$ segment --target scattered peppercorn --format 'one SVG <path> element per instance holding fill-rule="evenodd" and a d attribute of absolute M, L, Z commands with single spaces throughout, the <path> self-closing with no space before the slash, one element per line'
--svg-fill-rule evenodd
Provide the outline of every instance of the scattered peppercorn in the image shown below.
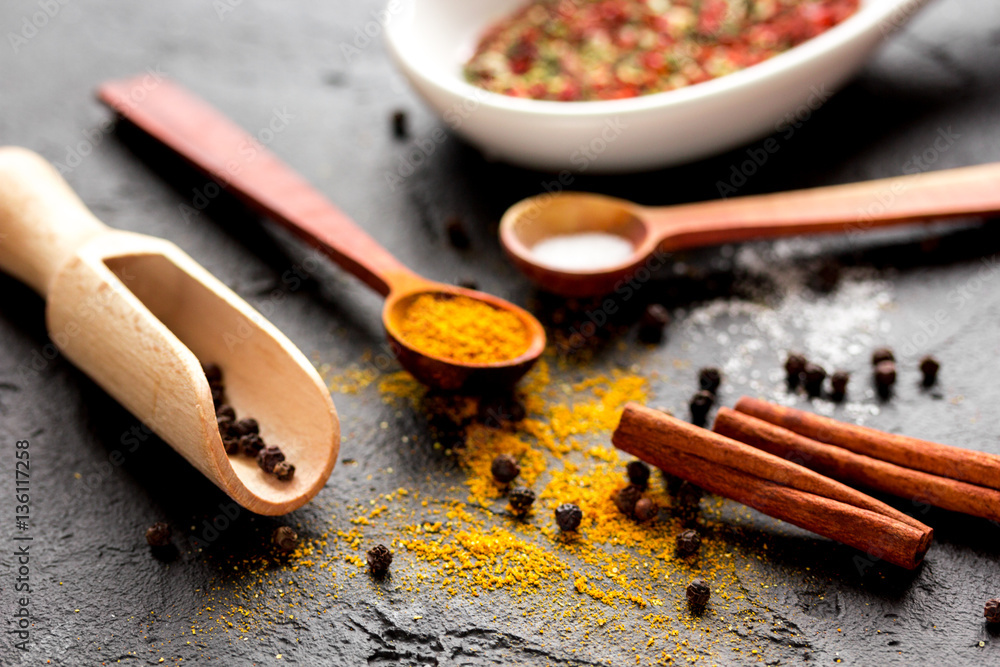
<path fill-rule="evenodd" d="M 267 473 L 272 473 L 276 464 L 285 460 L 285 456 L 278 446 L 266 446 L 258 452 L 257 457 L 258 466 Z"/>
<path fill-rule="evenodd" d="M 236 414 L 234 408 L 228 404 L 224 404 L 219 406 L 216 410 L 217 421 L 236 421 Z"/>
<path fill-rule="evenodd" d="M 823 262 L 809 280 L 810 287 L 818 292 L 827 293 L 832 292 L 836 287 L 840 279 L 841 269 L 839 264 L 831 259 Z"/>
<path fill-rule="evenodd" d="M 272 543 L 284 552 L 292 552 L 297 548 L 299 541 L 299 537 L 295 530 L 288 526 L 280 526 L 272 532 Z"/>
<path fill-rule="evenodd" d="M 693 555 L 699 551 L 701 543 L 701 538 L 698 532 L 692 529 L 682 531 L 677 539 L 677 551 L 679 555 L 686 556 Z"/>
<path fill-rule="evenodd" d="M 638 501 L 642 496 L 642 490 L 635 485 L 629 484 L 616 492 L 613 498 L 616 507 L 625 515 L 630 517 L 634 515 L 635 507 Z"/>
<path fill-rule="evenodd" d="M 462 219 L 457 216 L 450 216 L 446 222 L 446 231 L 450 244 L 457 249 L 466 249 L 470 247 L 471 241 Z"/>
<path fill-rule="evenodd" d="M 530 489 L 523 487 L 518 487 L 509 491 L 508 500 L 510 505 L 515 514 L 522 515 L 529 511 L 535 500 L 535 493 Z"/>
<path fill-rule="evenodd" d="M 702 368 L 699 372 L 699 384 L 701 389 L 712 393 L 716 394 L 721 382 L 721 372 L 716 368 L 712 367 Z"/>
<path fill-rule="evenodd" d="M 582 519 L 582 511 L 576 504 L 570 503 L 564 503 L 556 508 L 555 513 L 556 522 L 560 530 L 565 532 L 570 531 L 576 531 L 580 526 Z"/>
<path fill-rule="evenodd" d="M 378 544 L 367 552 L 367 561 L 371 574 L 378 577 L 384 576 L 388 571 L 393 559 L 393 554 L 385 545 Z"/>
<path fill-rule="evenodd" d="M 801 376 L 804 372 L 808 361 L 804 355 L 797 353 L 789 353 L 784 367 L 786 371 L 788 385 L 793 388 L 798 386 L 800 382 Z"/>
<path fill-rule="evenodd" d="M 923 376 L 922 381 L 923 386 L 929 387 L 935 384 L 937 380 L 937 376 L 940 368 L 940 363 L 932 356 L 925 356 L 920 363 L 920 369 Z"/>
<path fill-rule="evenodd" d="M 659 304 L 649 304 L 645 309 L 640 319 L 638 333 L 638 337 L 641 342 L 649 344 L 659 344 L 663 339 L 664 331 L 665 327 L 669 325 L 671 318 L 668 310 L 663 306 Z"/>
<path fill-rule="evenodd" d="M 707 584 L 701 579 L 694 579 L 687 587 L 686 594 L 689 604 L 693 609 L 698 610 L 703 609 L 710 599 L 711 591 Z"/>
<path fill-rule="evenodd" d="M 636 503 L 634 507 L 633 514 L 635 519 L 640 522 L 646 522 L 656 517 L 659 512 L 659 507 L 654 501 L 647 497 L 641 497 Z"/>
<path fill-rule="evenodd" d="M 626 467 L 627 475 L 632 485 L 644 490 L 648 485 L 650 474 L 650 467 L 643 461 L 635 460 L 628 463 Z"/>
<path fill-rule="evenodd" d="M 397 110 L 393 112 L 391 119 L 392 129 L 394 137 L 398 139 L 404 139 L 409 136 L 408 117 L 405 111 L 401 110 Z"/>
<path fill-rule="evenodd" d="M 692 423 L 698 426 L 704 426 L 706 422 L 708 413 L 715 401 L 715 395 L 708 391 L 699 390 L 692 398 L 689 404 Z"/>
<path fill-rule="evenodd" d="M 832 398 L 837 401 L 841 401 L 845 396 L 848 383 L 851 375 L 845 371 L 836 371 L 831 377 Z"/>
<path fill-rule="evenodd" d="M 804 386 L 807 392 L 811 396 L 819 396 L 822 392 L 823 383 L 827 375 L 826 370 L 817 364 L 813 363 L 807 363 L 804 372 Z"/>
<path fill-rule="evenodd" d="M 498 427 L 506 423 L 514 423 L 521 422 L 526 416 L 526 410 L 522 402 L 512 395 L 508 394 L 494 394 L 482 398 L 479 403 L 478 410 L 478 416 L 480 420 L 491 426 Z"/>
<path fill-rule="evenodd" d="M 146 530 L 145 537 L 148 544 L 152 547 L 165 547 L 170 543 L 172 535 L 172 529 L 166 522 L 155 522 Z"/>
<path fill-rule="evenodd" d="M 888 348 L 877 348 L 872 355 L 872 365 L 876 366 L 880 363 L 886 361 L 890 361 L 894 362 L 895 360 L 894 354 L 892 350 Z"/>
<path fill-rule="evenodd" d="M 985 603 L 984 612 L 984 616 L 988 623 L 1000 623 L 1000 599 L 991 599 Z"/>
<path fill-rule="evenodd" d="M 272 470 L 272 473 L 281 481 L 289 481 L 294 477 L 295 469 L 294 465 L 286 461 L 281 461 L 276 464 Z"/>
<path fill-rule="evenodd" d="M 879 394 L 884 398 L 888 396 L 891 392 L 892 387 L 896 381 L 896 367 L 894 361 L 882 361 L 875 366 L 874 378 L 875 384 Z"/>
<path fill-rule="evenodd" d="M 686 525 L 693 524 L 697 519 L 700 507 L 700 501 L 704 493 L 700 487 L 687 481 L 682 481 L 677 488 L 674 498 L 674 514 Z"/>
<path fill-rule="evenodd" d="M 495 480 L 501 484 L 507 485 L 516 478 L 520 473 L 520 467 L 516 458 L 509 454 L 499 454 L 494 459 L 491 466 L 491 471 Z"/>

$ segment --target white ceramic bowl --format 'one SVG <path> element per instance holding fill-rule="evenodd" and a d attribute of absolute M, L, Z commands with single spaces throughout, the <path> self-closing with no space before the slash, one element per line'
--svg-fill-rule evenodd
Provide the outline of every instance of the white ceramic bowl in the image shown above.
<path fill-rule="evenodd" d="M 486 27 L 521 5 L 525 0 L 391 0 L 387 10 L 386 38 L 393 58 L 418 92 L 454 131 L 482 150 L 487 157 L 537 169 L 603 172 L 633 171 L 686 162 L 743 144 L 778 130 L 790 114 L 803 114 L 816 108 L 859 69 L 882 39 L 907 21 L 928 0 L 863 0 L 860 11 L 821 35 L 760 64 L 717 79 L 673 91 L 620 100 L 585 102 L 553 102 L 509 97 L 480 89 L 464 81 L 462 68 Z"/>

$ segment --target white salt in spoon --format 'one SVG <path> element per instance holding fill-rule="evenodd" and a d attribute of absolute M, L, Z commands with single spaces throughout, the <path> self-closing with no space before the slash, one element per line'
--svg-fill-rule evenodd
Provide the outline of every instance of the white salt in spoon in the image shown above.
<path fill-rule="evenodd" d="M 990 215 L 1000 213 L 1000 162 L 983 165 L 835 186 L 662 207 L 646 207 L 621 199 L 578 192 L 547 193 L 523 200 L 506 211 L 500 225 L 501 243 L 518 268 L 545 290 L 566 296 L 590 296 L 611 293 L 621 281 L 629 279 L 658 251 L 671 251 L 740 241 L 819 233 L 854 233 L 885 226 L 951 218 Z M 617 237 L 617 244 L 606 237 Z"/>
<path fill-rule="evenodd" d="M 43 158 L 21 147 L 0 147 L 0 268 L 33 288 L 45 298 L 48 335 L 64 355 L 240 505 L 259 514 L 282 515 L 303 505 L 321 490 L 332 472 L 339 449 L 340 423 L 328 391 L 308 359 L 267 320 L 171 242 L 109 228 L 95 218 L 60 176 Z M 241 417 L 256 417 L 266 442 L 280 446 L 297 470 L 292 480 L 285 482 L 263 472 L 252 457 L 226 454 L 217 425 L 212 396 L 200 362 L 219 364 L 223 371 L 228 401 Z M 163 480 L 165 487 L 177 486 L 174 480 Z"/>

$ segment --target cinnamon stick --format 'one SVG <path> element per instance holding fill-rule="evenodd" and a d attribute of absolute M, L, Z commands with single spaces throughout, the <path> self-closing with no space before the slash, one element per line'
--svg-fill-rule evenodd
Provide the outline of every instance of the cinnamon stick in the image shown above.
<path fill-rule="evenodd" d="M 1000 489 L 1000 456 L 941 444 L 842 422 L 826 417 L 744 396 L 736 403 L 735 410 L 771 423 L 812 439 L 907 468 L 994 489 Z"/>
<path fill-rule="evenodd" d="M 824 475 L 847 483 L 859 485 L 942 508 L 988 519 L 1000 521 L 1000 491 L 903 467 L 808 438 L 781 427 L 734 410 L 723 407 L 718 410 L 713 429 L 717 433 L 802 465 Z"/>
<path fill-rule="evenodd" d="M 713 493 L 730 498 L 794 525 L 854 547 L 898 565 L 912 569 L 920 563 L 932 539 L 933 531 L 922 523 L 866 495 L 781 458 L 671 417 L 659 411 L 629 403 L 612 438 L 614 445 L 669 473 L 690 481 Z"/>

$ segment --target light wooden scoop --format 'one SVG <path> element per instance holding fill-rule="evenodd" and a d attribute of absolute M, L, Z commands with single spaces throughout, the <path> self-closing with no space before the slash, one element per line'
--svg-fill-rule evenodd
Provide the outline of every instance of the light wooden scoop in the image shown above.
<path fill-rule="evenodd" d="M 0 268 L 35 289 L 46 301 L 47 329 L 54 344 L 69 359 L 234 500 L 254 513 L 282 515 L 304 505 L 325 485 L 339 452 L 339 420 L 327 389 L 306 357 L 267 320 L 171 242 L 110 228 L 98 221 L 45 159 L 21 147 L 0 147 Z M 251 457 L 226 454 L 217 425 L 211 392 L 200 363 L 214 362 L 223 369 L 227 396 L 239 416 L 257 418 L 265 441 L 280 446 L 297 469 L 293 480 L 285 483 L 263 472 Z"/>
<path fill-rule="evenodd" d="M 506 211 L 500 225 L 501 242 L 511 259 L 526 275 L 547 291 L 567 296 L 589 296 L 610 293 L 642 271 L 663 264 L 654 254 L 658 250 L 666 252 L 733 242 L 820 233 L 860 234 L 874 228 L 932 220 L 1000 214 L 1000 162 L 982 165 L 848 184 L 663 207 L 647 207 L 625 200 L 594 194 L 571 192 L 538 195 L 518 202 Z M 547 238 L 588 232 L 613 234 L 627 239 L 633 248 L 632 255 L 615 265 L 592 269 L 566 270 L 545 265 L 534 256 L 531 248 Z"/>

